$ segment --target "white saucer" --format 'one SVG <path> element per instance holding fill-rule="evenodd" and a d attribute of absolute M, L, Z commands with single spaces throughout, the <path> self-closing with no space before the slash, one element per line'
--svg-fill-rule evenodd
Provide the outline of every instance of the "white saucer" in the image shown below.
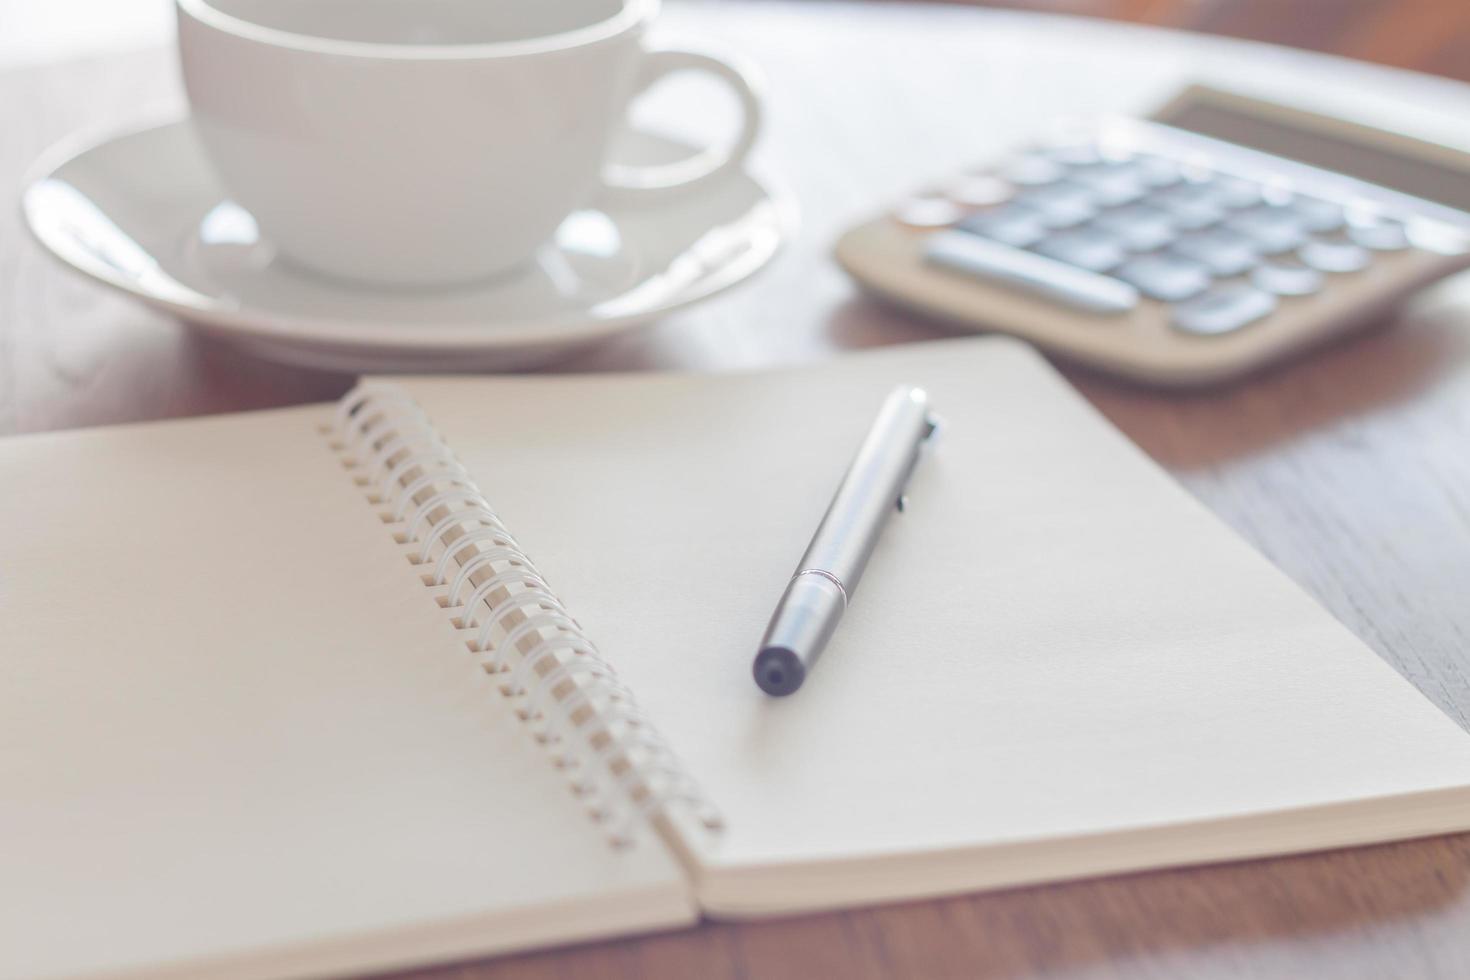
<path fill-rule="evenodd" d="M 272 360 L 335 370 L 376 372 L 526 368 L 719 293 L 753 274 L 771 259 L 794 225 L 794 207 L 744 172 L 710 189 L 640 208 L 611 206 L 574 212 L 522 274 L 447 291 L 391 290 L 324 280 L 278 259 L 248 213 L 227 200 L 202 156 L 188 121 L 178 121 L 103 140 L 59 146 L 44 157 L 23 194 L 23 210 L 32 232 L 44 246 L 75 269 L 247 350 Z M 615 153 L 619 162 L 660 163 L 687 157 L 693 150 L 671 138 L 629 132 Z"/>

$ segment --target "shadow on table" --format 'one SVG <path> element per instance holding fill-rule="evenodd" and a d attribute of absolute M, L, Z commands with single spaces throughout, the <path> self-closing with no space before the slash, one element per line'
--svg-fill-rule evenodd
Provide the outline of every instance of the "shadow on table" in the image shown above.
<path fill-rule="evenodd" d="M 1319 940 L 1372 929 L 1381 956 L 1404 958 L 1407 950 L 1430 939 L 1414 924 L 1427 914 L 1463 900 L 1469 874 L 1470 836 L 1195 869 L 1148 873 L 848 914 L 853 932 L 922 976 L 964 976 L 982 980 L 1030 976 L 1289 976 L 1298 968 L 1318 971 L 1335 960 Z M 1344 946 L 1334 969 L 1312 975 L 1374 975 L 1370 964 L 1350 962 L 1359 950 Z M 1390 939 L 1396 922 L 1404 927 L 1404 944 L 1396 946 Z M 1146 963 L 1154 969 L 1136 970 L 1120 964 Z M 1380 976 L 1392 973 L 1392 963 L 1384 963 Z"/>
<path fill-rule="evenodd" d="M 1235 384 L 1198 391 L 1163 391 L 1120 381 L 1078 365 L 1060 364 L 1062 372 L 1096 407 L 1161 464 L 1179 471 L 1201 468 L 1262 451 L 1345 419 L 1414 398 L 1449 373 L 1463 369 L 1470 351 L 1470 334 L 1464 327 L 1466 304 L 1443 301 L 1449 292 L 1437 290 L 1391 324 L 1381 324 Z M 830 342 L 844 348 L 864 348 L 888 343 L 960 336 L 942 325 L 872 298 L 857 297 L 838 307 L 825 325 Z"/>
<path fill-rule="evenodd" d="M 905 977 L 1017 980 L 1025 978 L 1320 976 L 1398 976 L 1412 962 L 1417 975 L 1452 975 L 1464 948 L 1456 938 L 1465 914 L 1438 915 L 1463 900 L 1470 873 L 1470 834 L 1269 860 L 1138 874 L 868 909 L 744 923 L 712 923 L 690 930 L 413 973 L 415 980 L 616 977 L 792 980 L 835 976 L 850 980 Z M 1450 961 L 1448 971 L 1433 968 L 1440 957 Z M 1372 944 L 1351 940 L 1371 935 Z"/>

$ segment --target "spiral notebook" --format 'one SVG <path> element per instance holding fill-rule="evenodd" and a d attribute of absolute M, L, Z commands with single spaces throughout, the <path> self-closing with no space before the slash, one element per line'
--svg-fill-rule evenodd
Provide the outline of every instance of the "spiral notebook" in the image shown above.
<path fill-rule="evenodd" d="M 373 970 L 689 925 L 699 916 L 757 916 L 1424 835 L 1470 827 L 1470 738 L 1164 476 L 1024 347 L 993 338 L 908 347 L 763 374 L 369 380 L 337 404 L 0 441 L 0 976 L 275 977 Z M 782 701 L 760 695 L 748 674 L 753 643 L 884 393 L 898 381 L 926 386 L 947 428 L 910 488 L 911 507 L 890 524 L 837 638 L 804 690 Z"/>

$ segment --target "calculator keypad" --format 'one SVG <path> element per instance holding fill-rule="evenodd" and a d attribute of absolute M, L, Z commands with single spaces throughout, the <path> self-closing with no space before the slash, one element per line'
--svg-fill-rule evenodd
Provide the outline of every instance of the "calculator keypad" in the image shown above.
<path fill-rule="evenodd" d="M 1106 211 L 1096 217 L 1092 223 L 1096 228 L 1116 236 L 1125 247 L 1134 252 L 1149 252 L 1163 248 L 1174 240 L 1175 228 L 1167 213 L 1154 206 L 1142 203 Z"/>
<path fill-rule="evenodd" d="M 1410 243 L 1403 225 L 1396 221 L 1374 217 L 1355 219 L 1349 217 L 1347 235 L 1356 244 L 1375 251 L 1398 251 L 1408 248 Z"/>
<path fill-rule="evenodd" d="M 1024 192 L 1015 198 L 1016 205 L 1034 212 L 1047 227 L 1058 229 L 1072 228 L 1090 220 L 1098 214 L 1102 203 L 1081 186 L 1070 182 L 1059 182 Z"/>
<path fill-rule="evenodd" d="M 1122 264 L 1128 255 L 1119 240 L 1106 232 L 1090 229 L 1084 229 L 1057 233 L 1044 238 L 1035 246 L 1035 251 L 1051 258 L 1093 272 L 1107 272 Z"/>
<path fill-rule="evenodd" d="M 1175 327 L 1188 333 L 1203 335 L 1217 335 L 1231 332 L 1264 318 L 1276 309 L 1276 299 L 1270 294 L 1251 285 L 1233 284 L 1214 288 L 1198 297 L 1174 307 L 1172 323 Z"/>
<path fill-rule="evenodd" d="M 1046 238 L 1048 230 L 1038 214 L 1030 210 L 1013 206 L 1008 206 L 992 211 L 981 212 L 959 222 L 958 228 L 1016 248 L 1030 248 Z"/>
<path fill-rule="evenodd" d="M 1333 203 L 1312 198 L 1298 197 L 1289 202 L 1286 206 L 1297 217 L 1304 229 L 1312 233 L 1327 233 L 1336 231 L 1342 228 L 1345 221 L 1343 208 Z"/>
<path fill-rule="evenodd" d="M 1353 242 L 1344 240 L 1318 240 L 1304 245 L 1298 252 L 1300 259 L 1307 265 L 1322 272 L 1335 273 L 1346 273 L 1355 272 L 1367 267 L 1371 260 L 1370 253 L 1363 247 Z"/>
<path fill-rule="evenodd" d="M 1079 170 L 1070 179 L 1090 194 L 1095 202 L 1103 207 L 1118 207 L 1136 202 L 1145 196 L 1149 189 L 1134 167 L 1126 164 L 1102 164 Z"/>
<path fill-rule="evenodd" d="M 1117 270 L 1116 276 L 1133 285 L 1150 298 L 1166 302 L 1179 302 L 1193 297 L 1205 291 L 1211 284 L 1211 274 L 1205 266 L 1197 262 L 1168 254 L 1138 256 Z"/>
<path fill-rule="evenodd" d="M 1307 231 L 1295 214 L 1278 207 L 1265 206 L 1248 210 L 1229 217 L 1224 223 L 1226 228 L 1250 239 L 1257 249 L 1264 255 L 1277 255 L 1300 247 L 1308 241 Z"/>
<path fill-rule="evenodd" d="M 1251 239 L 1227 228 L 1212 228 L 1183 235 L 1173 245 L 1174 252 L 1184 258 L 1196 261 L 1207 267 L 1213 276 L 1225 278 L 1244 274 L 1256 265 L 1260 253 Z"/>
<path fill-rule="evenodd" d="M 1321 289 L 1325 277 L 1317 270 L 1301 263 L 1272 261 L 1259 266 L 1251 273 L 1251 282 L 1258 288 L 1279 296 L 1304 296 L 1313 294 Z"/>
<path fill-rule="evenodd" d="M 952 185 L 947 196 L 971 210 L 932 241 L 958 231 L 1035 256 L 1024 265 L 1027 282 L 1018 282 L 998 254 L 959 247 L 931 247 L 930 258 L 978 276 L 1019 285 L 1063 304 L 1092 273 L 1096 288 L 1105 289 L 1105 281 L 1134 288 L 1139 296 L 1170 305 L 1169 322 L 1180 332 L 1202 336 L 1226 335 L 1271 315 L 1281 298 L 1308 296 L 1326 288 L 1329 276 L 1354 273 L 1370 265 L 1374 254 L 1411 247 L 1402 223 L 1382 215 L 1354 212 L 1335 202 L 1291 193 L 1282 186 L 1210 171 L 1196 163 L 1159 154 L 1112 155 L 1093 143 L 1081 142 L 1022 153 L 991 172 L 967 174 Z M 1040 288 L 1049 273 L 1069 288 Z M 1128 308 L 1116 299 L 1109 309 Z"/>

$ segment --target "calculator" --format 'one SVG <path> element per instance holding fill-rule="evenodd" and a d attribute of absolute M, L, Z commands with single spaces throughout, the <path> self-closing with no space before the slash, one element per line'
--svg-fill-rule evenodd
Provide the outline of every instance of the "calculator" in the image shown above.
<path fill-rule="evenodd" d="M 1059 356 L 1138 381 L 1171 386 L 1209 385 L 1235 379 L 1375 320 L 1416 289 L 1470 265 L 1470 151 L 1214 87 L 1196 85 L 1184 90 L 1148 119 L 1116 118 L 1056 125 L 1035 141 L 988 163 L 945 177 L 842 236 L 835 251 L 839 262 L 865 289 L 965 328 L 1010 333 Z"/>

